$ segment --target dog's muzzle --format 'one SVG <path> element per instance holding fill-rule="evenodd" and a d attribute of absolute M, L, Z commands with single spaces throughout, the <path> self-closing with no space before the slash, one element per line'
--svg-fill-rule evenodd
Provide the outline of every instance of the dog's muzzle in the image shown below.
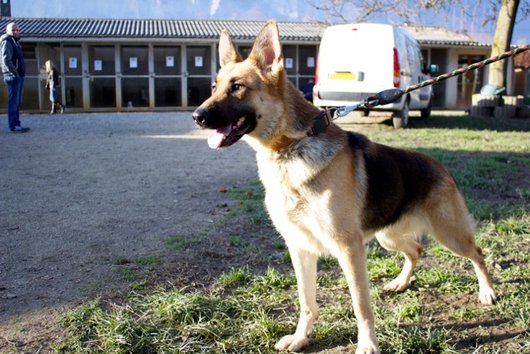
<path fill-rule="evenodd" d="M 211 148 L 216 149 L 229 146 L 236 142 L 244 135 L 252 131 L 257 125 L 255 112 L 251 110 L 230 111 L 229 115 L 215 107 L 208 109 L 200 107 L 193 112 L 192 116 L 197 125 L 202 128 L 213 129 L 208 138 L 208 144 Z"/>

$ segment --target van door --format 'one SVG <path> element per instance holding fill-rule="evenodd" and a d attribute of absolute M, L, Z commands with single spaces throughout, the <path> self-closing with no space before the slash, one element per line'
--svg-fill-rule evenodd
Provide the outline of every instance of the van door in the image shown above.
<path fill-rule="evenodd" d="M 315 104 L 324 107 L 334 107 L 358 103 L 380 91 L 390 88 L 393 84 L 393 51 L 394 44 L 393 29 L 390 25 L 368 24 L 351 24 L 327 27 L 321 43 L 319 53 L 317 82 L 315 88 Z"/>
<path fill-rule="evenodd" d="M 421 68 L 421 56 L 419 47 L 416 41 L 412 39 L 407 36 L 406 45 L 408 59 L 408 63 L 410 70 L 410 80 L 407 85 L 403 87 L 405 89 L 409 86 L 417 83 L 422 81 L 423 76 Z M 422 97 L 421 90 L 415 90 L 410 93 L 410 109 L 418 109 L 423 107 L 422 102 Z"/>
<path fill-rule="evenodd" d="M 432 106 L 433 88 L 430 84 L 427 86 L 423 87 L 418 90 L 419 93 L 420 103 L 419 109 L 423 109 Z M 415 83 L 420 83 L 427 80 L 431 79 L 431 74 L 428 70 L 426 63 L 423 57 L 422 51 L 418 48 L 419 65 L 418 66 L 418 81 Z M 421 113 L 424 114 L 424 112 Z"/>

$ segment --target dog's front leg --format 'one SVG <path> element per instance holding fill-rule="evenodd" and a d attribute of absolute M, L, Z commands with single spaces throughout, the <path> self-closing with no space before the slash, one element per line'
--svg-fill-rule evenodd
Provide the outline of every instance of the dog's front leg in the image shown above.
<path fill-rule="evenodd" d="M 318 309 L 316 300 L 317 264 L 318 256 L 307 251 L 288 245 L 291 258 L 297 279 L 300 307 L 300 315 L 296 331 L 293 335 L 284 336 L 275 346 L 276 350 L 298 351 L 307 346 L 309 342 L 309 337 L 312 331 L 314 323 L 318 316 Z"/>
<path fill-rule="evenodd" d="M 341 239 L 334 252 L 345 275 L 350 291 L 352 299 L 354 312 L 358 323 L 358 340 L 356 354 L 375 354 L 379 352 L 374 326 L 374 318 L 371 306 L 365 250 L 361 231 L 349 238 Z"/>

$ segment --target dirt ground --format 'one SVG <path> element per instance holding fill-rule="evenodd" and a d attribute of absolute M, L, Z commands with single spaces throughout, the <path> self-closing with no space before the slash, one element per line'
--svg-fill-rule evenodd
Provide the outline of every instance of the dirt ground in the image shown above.
<path fill-rule="evenodd" d="M 236 144 L 230 149 L 214 151 L 207 147 L 206 132 L 196 128 L 189 112 L 169 113 L 120 113 L 45 115 L 26 115 L 21 117 L 22 125 L 32 128 L 28 134 L 13 134 L 7 130 L 7 118 L 3 115 L 0 133 L 0 352 L 46 352 L 50 342 L 61 335 L 57 321 L 61 312 L 89 298 L 119 290 L 125 283 L 118 273 L 121 262 L 155 255 L 164 260 L 159 268 L 170 276 L 165 281 L 179 284 L 203 282 L 225 270 L 237 254 L 215 254 L 214 240 L 202 240 L 203 250 L 192 250 L 179 259 L 168 257 L 167 239 L 177 236 L 192 240 L 196 232 L 207 229 L 229 210 L 225 190 L 257 176 L 254 154 L 247 144 Z"/>

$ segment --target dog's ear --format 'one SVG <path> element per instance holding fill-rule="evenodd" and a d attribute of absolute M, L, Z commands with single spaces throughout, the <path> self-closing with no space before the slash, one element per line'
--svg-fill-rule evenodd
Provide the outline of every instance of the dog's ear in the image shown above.
<path fill-rule="evenodd" d="M 242 62 L 242 57 L 237 51 L 234 44 L 228 31 L 224 30 L 220 35 L 219 48 L 219 56 L 220 66 L 222 67 L 231 62 Z"/>
<path fill-rule="evenodd" d="M 249 58 L 255 61 L 264 72 L 269 72 L 276 73 L 283 68 L 283 57 L 281 49 L 278 26 L 276 21 L 270 20 L 263 28 L 258 35 L 255 41 L 251 52 Z"/>

